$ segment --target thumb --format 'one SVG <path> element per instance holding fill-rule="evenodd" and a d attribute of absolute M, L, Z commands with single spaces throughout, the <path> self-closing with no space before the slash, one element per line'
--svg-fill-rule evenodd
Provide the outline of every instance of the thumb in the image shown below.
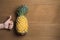
<path fill-rule="evenodd" d="M 12 18 L 12 16 L 10 16 L 8 20 L 10 21 Z"/>

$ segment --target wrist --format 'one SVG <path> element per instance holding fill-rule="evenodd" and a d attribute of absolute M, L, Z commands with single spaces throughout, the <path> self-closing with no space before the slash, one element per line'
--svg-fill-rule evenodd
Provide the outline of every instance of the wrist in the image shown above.
<path fill-rule="evenodd" d="M 0 29 L 3 29 L 4 27 L 4 23 L 1 23 L 0 25 Z"/>

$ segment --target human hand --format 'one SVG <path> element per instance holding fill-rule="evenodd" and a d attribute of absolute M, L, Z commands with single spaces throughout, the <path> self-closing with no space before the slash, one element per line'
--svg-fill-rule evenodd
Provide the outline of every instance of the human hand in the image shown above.
<path fill-rule="evenodd" d="M 11 15 L 8 20 L 4 22 L 4 28 L 7 29 L 12 29 L 13 27 L 13 21 L 10 19 L 12 19 Z"/>

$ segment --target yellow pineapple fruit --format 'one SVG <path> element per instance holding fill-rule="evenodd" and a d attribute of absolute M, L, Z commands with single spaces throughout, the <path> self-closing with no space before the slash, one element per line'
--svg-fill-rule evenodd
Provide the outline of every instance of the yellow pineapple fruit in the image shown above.
<path fill-rule="evenodd" d="M 25 5 L 20 7 L 17 9 L 17 12 L 18 16 L 16 22 L 16 30 L 19 34 L 23 35 L 28 32 L 28 21 L 26 17 L 25 16 L 26 12 L 27 14 L 28 9 Z"/>

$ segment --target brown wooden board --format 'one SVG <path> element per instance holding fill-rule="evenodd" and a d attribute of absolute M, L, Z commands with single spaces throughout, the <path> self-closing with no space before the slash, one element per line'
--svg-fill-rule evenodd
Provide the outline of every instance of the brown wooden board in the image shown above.
<path fill-rule="evenodd" d="M 25 4 L 28 6 L 29 10 L 26 16 L 28 18 L 29 24 L 29 32 L 24 36 L 19 36 L 15 35 L 14 31 L 12 29 L 11 31 L 5 30 L 0 30 L 0 40 L 60 40 L 60 0 L 0 0 L 0 23 L 3 23 L 6 19 L 7 21 L 7 19 L 11 14 L 13 18 L 13 21 L 17 20 L 16 19 L 16 8 L 17 8 L 22 5 Z"/>

